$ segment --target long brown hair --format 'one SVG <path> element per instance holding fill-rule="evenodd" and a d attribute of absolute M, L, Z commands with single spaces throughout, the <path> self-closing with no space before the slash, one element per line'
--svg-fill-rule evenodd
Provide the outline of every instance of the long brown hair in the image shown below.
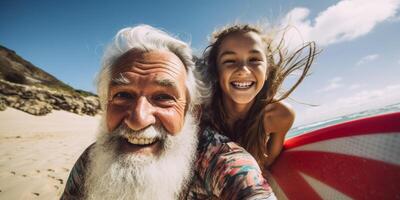
<path fill-rule="evenodd" d="M 268 104 L 280 101 L 288 97 L 304 79 L 308 74 L 315 55 L 317 54 L 314 42 L 306 43 L 291 54 L 284 46 L 283 35 L 276 45 L 270 35 L 264 33 L 261 28 L 247 24 L 243 25 L 240 24 L 227 27 L 213 34 L 213 39 L 210 44 L 203 53 L 203 59 L 199 66 L 198 71 L 204 83 L 208 84 L 212 94 L 203 106 L 203 113 L 201 119 L 201 127 L 210 126 L 226 136 L 230 137 L 233 141 L 237 142 L 255 157 L 261 168 L 264 167 L 267 156 L 267 144 L 269 135 L 265 133 L 263 125 L 263 110 Z M 251 32 L 259 34 L 266 47 L 265 52 L 267 56 L 267 78 L 262 89 L 256 96 L 253 104 L 244 119 L 237 121 L 231 130 L 226 123 L 226 112 L 224 108 L 222 97 L 222 91 L 219 85 L 218 74 L 217 56 L 220 46 L 226 37 L 235 33 L 246 33 Z M 301 75 L 290 89 L 278 95 L 283 82 L 290 74 L 297 70 L 301 70 Z M 302 54 L 308 49 L 306 55 Z"/>

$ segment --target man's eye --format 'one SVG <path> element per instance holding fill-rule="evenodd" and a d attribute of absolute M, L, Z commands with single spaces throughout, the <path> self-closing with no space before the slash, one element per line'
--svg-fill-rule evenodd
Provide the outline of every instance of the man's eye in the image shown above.
<path fill-rule="evenodd" d="M 121 105 L 125 105 L 131 103 L 133 101 L 134 97 L 133 95 L 127 92 L 119 92 L 117 93 L 112 97 L 111 102 L 114 104 Z"/>
<path fill-rule="evenodd" d="M 125 92 L 120 92 L 116 94 L 115 94 L 113 98 L 124 99 L 132 99 L 133 97 L 134 96 L 129 93 Z"/>
<path fill-rule="evenodd" d="M 173 96 L 166 94 L 158 94 L 160 95 L 156 95 L 152 98 L 156 101 L 162 102 L 165 101 L 163 102 L 168 101 L 175 101 L 175 98 Z"/>

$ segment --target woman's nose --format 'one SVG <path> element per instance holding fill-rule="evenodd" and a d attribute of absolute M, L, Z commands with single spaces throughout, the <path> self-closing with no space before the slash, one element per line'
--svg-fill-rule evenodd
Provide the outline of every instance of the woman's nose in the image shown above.
<path fill-rule="evenodd" d="M 251 73 L 249 67 L 246 63 L 241 63 L 238 69 L 238 74 L 239 76 L 243 76 L 248 74 Z"/>
<path fill-rule="evenodd" d="M 150 103 L 146 97 L 143 96 L 138 98 L 136 103 L 134 103 L 130 109 L 129 114 L 125 119 L 124 121 L 128 127 L 132 129 L 133 130 L 138 131 L 143 129 L 151 125 L 155 124 L 156 120 L 155 116 L 154 115 L 155 109 L 151 103 Z"/>

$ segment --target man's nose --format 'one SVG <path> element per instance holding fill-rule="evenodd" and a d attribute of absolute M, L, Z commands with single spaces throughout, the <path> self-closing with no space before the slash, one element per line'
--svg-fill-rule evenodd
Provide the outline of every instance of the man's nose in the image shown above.
<path fill-rule="evenodd" d="M 155 124 L 156 120 L 154 113 L 155 110 L 153 106 L 148 100 L 146 97 L 142 96 L 138 98 L 136 103 L 132 105 L 132 106 L 129 111 L 129 115 L 125 118 L 124 122 L 125 122 L 127 126 L 133 130 L 138 131 L 143 129 L 151 125 Z"/>

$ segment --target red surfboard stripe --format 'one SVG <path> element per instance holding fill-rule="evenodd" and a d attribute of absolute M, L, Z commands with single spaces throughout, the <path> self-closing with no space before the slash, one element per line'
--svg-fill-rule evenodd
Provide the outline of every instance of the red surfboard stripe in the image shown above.
<path fill-rule="evenodd" d="M 400 199 L 400 166 L 360 157 L 333 153 L 305 151 L 295 151 L 291 152 L 283 152 L 283 155 L 278 158 L 271 170 L 274 178 L 289 199 L 315 199 L 316 191 L 310 191 L 311 186 L 302 178 L 299 172 L 303 173 L 318 180 L 348 196 L 357 199 Z"/>
<path fill-rule="evenodd" d="M 292 165 L 294 161 L 285 158 L 281 160 L 280 156 L 278 159 L 270 170 L 271 173 L 276 182 L 289 200 L 292 199 L 303 199 L 307 200 L 310 199 L 314 200 L 318 200 L 322 199 L 316 192 L 304 179 Z"/>
<path fill-rule="evenodd" d="M 367 134 L 374 134 L 383 133 L 400 132 L 400 112 L 394 113 L 382 115 L 360 119 L 347 122 L 340 124 L 335 125 L 317 130 L 291 138 L 285 141 L 284 148 L 288 149 L 300 146 L 307 144 L 330 139 L 335 138 Z"/>

